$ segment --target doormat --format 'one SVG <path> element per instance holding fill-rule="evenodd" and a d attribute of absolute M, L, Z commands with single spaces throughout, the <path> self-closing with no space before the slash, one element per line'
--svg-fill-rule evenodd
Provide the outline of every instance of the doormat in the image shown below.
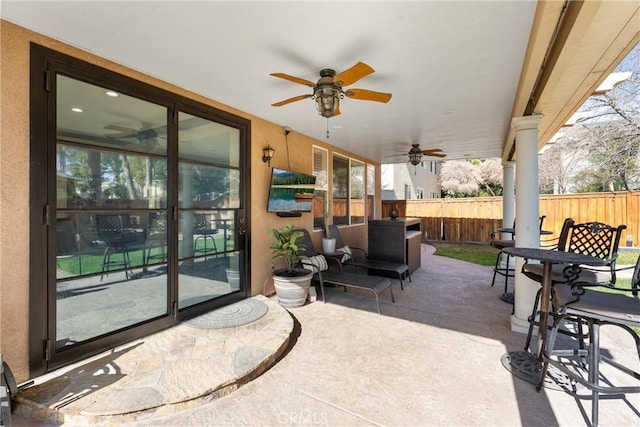
<path fill-rule="evenodd" d="M 189 326 L 202 329 L 218 329 L 234 327 L 245 325 L 255 321 L 264 316 L 268 311 L 268 306 L 263 302 L 252 298 L 248 298 L 240 301 L 204 314 L 186 321 L 183 323 Z"/>

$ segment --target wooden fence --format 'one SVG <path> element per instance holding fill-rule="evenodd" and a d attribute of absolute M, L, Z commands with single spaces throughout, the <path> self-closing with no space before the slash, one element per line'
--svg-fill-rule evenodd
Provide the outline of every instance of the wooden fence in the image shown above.
<path fill-rule="evenodd" d="M 421 217 L 424 239 L 469 242 L 489 242 L 491 232 L 502 226 L 502 197 L 483 197 L 479 198 L 382 201 L 382 217 L 388 217 L 391 206 L 395 204 L 401 217 Z M 640 191 L 623 192 L 589 193 L 539 196 L 539 214 L 545 215 L 543 229 L 553 232 L 553 236 L 558 236 L 565 218 L 570 217 L 577 222 L 597 221 L 616 226 L 622 224 L 628 226 L 621 239 L 621 246 L 626 246 L 628 242 L 636 246 L 640 246 Z"/>

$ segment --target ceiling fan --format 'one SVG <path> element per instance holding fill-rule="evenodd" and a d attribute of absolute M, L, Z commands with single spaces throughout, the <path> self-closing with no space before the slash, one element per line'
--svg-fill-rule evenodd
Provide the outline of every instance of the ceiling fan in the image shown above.
<path fill-rule="evenodd" d="M 135 139 L 147 149 L 154 148 L 158 143 L 158 138 L 166 139 L 166 135 L 161 135 L 157 132 L 162 131 L 166 132 L 166 127 L 156 128 L 149 127 L 149 124 L 143 123 L 142 127 L 139 129 L 130 128 L 111 124 L 104 126 L 104 129 L 118 131 L 117 133 L 104 134 L 107 137 L 114 140 L 131 139 Z"/>
<path fill-rule="evenodd" d="M 343 89 L 344 86 L 349 86 L 364 77 L 374 72 L 373 68 L 363 62 L 359 62 L 346 70 L 336 75 L 335 69 L 322 69 L 320 72 L 320 78 L 316 83 L 300 78 L 282 73 L 270 73 L 271 76 L 277 77 L 310 87 L 313 89 L 311 94 L 301 95 L 280 101 L 271 105 L 277 107 L 293 102 L 309 98 L 315 99 L 316 107 L 319 113 L 324 117 L 329 118 L 340 114 L 339 103 L 344 97 L 361 100 L 366 100 L 387 103 L 391 98 L 391 94 L 362 89 Z"/>
<path fill-rule="evenodd" d="M 159 136 L 155 129 L 151 128 L 144 129 L 144 127 L 138 130 L 131 128 L 124 127 L 115 125 L 107 125 L 103 127 L 105 129 L 117 131 L 119 132 L 117 133 L 106 134 L 107 137 L 116 139 L 127 138 L 134 138 L 139 140 L 143 140 L 153 138 Z"/>
<path fill-rule="evenodd" d="M 386 157 L 390 157 L 409 156 L 409 162 L 414 166 L 419 164 L 423 156 L 443 158 L 447 156 L 444 154 L 442 149 L 438 148 L 434 148 L 422 150 L 419 146 L 419 144 L 412 144 L 412 148 L 405 154 L 403 154 L 388 156 Z"/>

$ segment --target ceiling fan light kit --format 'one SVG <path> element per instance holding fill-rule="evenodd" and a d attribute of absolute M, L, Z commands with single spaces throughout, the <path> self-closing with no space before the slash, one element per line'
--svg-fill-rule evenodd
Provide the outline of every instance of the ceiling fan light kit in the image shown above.
<path fill-rule="evenodd" d="M 408 151 L 409 160 L 412 165 L 417 166 L 421 161 L 423 155 L 423 151 L 419 148 L 419 144 L 412 144 L 412 148 Z"/>
<path fill-rule="evenodd" d="M 339 89 L 333 85 L 318 88 L 313 96 L 316 102 L 316 107 L 321 116 L 328 118 L 335 116 L 338 111 L 339 113 L 339 102 L 344 96 Z"/>

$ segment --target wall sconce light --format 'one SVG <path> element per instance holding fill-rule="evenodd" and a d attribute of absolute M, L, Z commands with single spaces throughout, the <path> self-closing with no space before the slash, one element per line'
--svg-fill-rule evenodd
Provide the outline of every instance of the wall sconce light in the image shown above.
<path fill-rule="evenodd" d="M 267 146 L 263 148 L 263 152 L 262 159 L 263 162 L 268 163 L 269 168 L 270 166 L 270 161 L 272 158 L 274 154 L 275 150 L 269 145 L 267 145 Z"/>

